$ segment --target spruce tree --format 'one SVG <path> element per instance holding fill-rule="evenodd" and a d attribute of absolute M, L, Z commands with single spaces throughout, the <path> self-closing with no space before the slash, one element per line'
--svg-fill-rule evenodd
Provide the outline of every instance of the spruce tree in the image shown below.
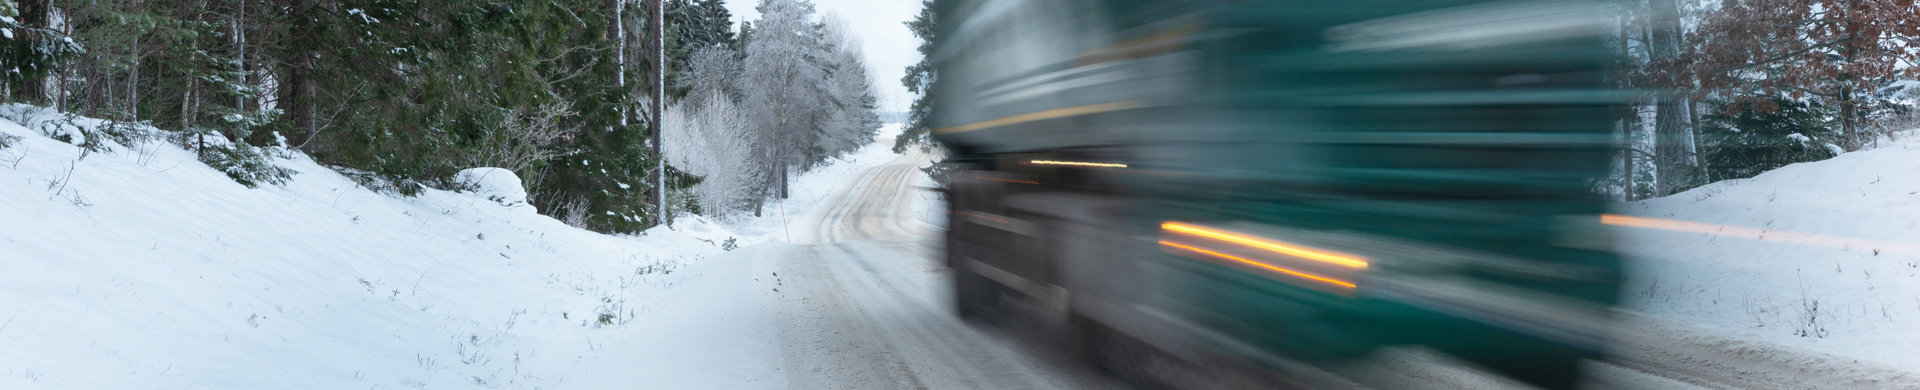
<path fill-rule="evenodd" d="M 1823 160 L 1837 155 L 1843 141 L 1842 134 L 1831 122 L 1836 110 L 1817 101 L 1798 101 L 1786 99 L 1775 99 L 1768 102 L 1774 109 L 1770 110 L 1750 104 L 1740 104 L 1717 100 L 1708 103 L 1717 108 L 1711 115 L 1703 116 L 1701 139 L 1703 162 L 1708 169 L 1708 181 L 1746 178 L 1793 163 Z"/>
<path fill-rule="evenodd" d="M 901 82 L 909 91 L 918 95 L 909 108 L 908 119 L 901 132 L 896 138 L 893 152 L 903 153 L 907 148 L 917 146 L 924 149 L 932 146 L 931 131 L 932 89 L 936 75 L 935 69 L 931 63 L 933 44 L 937 38 L 932 0 L 923 0 L 921 12 L 913 20 L 906 23 L 910 31 L 922 41 L 915 49 L 922 56 L 919 62 L 907 68 Z"/>

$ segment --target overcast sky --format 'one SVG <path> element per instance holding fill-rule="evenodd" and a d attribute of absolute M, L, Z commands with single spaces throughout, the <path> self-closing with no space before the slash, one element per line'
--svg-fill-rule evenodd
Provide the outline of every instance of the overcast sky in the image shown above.
<path fill-rule="evenodd" d="M 920 60 L 915 49 L 919 42 L 904 25 L 920 11 L 921 0 L 813 0 L 818 15 L 834 14 L 848 24 L 854 34 L 858 35 L 863 44 L 863 52 L 867 59 L 867 65 L 883 111 L 905 111 L 914 98 L 900 83 L 905 68 Z M 726 0 L 726 5 L 736 22 L 758 20 L 759 14 L 754 8 L 760 0 Z"/>

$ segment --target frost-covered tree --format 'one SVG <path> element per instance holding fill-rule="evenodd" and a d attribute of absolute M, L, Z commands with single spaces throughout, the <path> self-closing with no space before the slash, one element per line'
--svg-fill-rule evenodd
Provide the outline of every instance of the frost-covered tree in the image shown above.
<path fill-rule="evenodd" d="M 733 49 L 723 46 L 717 46 L 695 51 L 686 68 L 681 74 L 683 84 L 694 86 L 694 92 L 707 89 L 715 89 L 722 93 L 713 95 L 690 93 L 686 99 L 699 100 L 717 96 L 738 102 L 744 99 L 740 77 L 743 67 L 742 60 Z"/>
<path fill-rule="evenodd" d="M 760 143 L 764 141 L 743 109 L 736 103 L 739 99 L 738 76 L 742 66 L 739 58 L 728 48 L 715 46 L 695 52 L 684 75 L 688 84 L 694 86 L 687 96 L 665 113 L 667 126 L 664 136 L 669 163 L 704 179 L 690 190 L 708 215 L 725 217 L 754 206 L 765 187 L 765 167 L 769 166 Z"/>
<path fill-rule="evenodd" d="M 707 215 L 728 216 L 752 207 L 761 192 L 755 189 L 764 187 L 765 176 L 760 174 L 765 164 L 760 159 L 758 137 L 753 136 L 753 129 L 744 112 L 718 89 L 702 87 L 690 92 L 689 98 L 681 101 L 665 112 L 667 127 L 662 141 L 671 146 L 667 149 L 669 163 L 704 179 L 690 190 Z"/>
<path fill-rule="evenodd" d="M 761 152 L 771 164 L 766 173 L 777 190 L 776 196 L 786 198 L 789 167 L 802 164 L 815 139 L 814 116 L 817 106 L 827 98 L 822 84 L 823 72 L 817 60 L 819 55 L 818 32 L 811 21 L 814 10 L 813 4 L 804 0 L 762 0 L 756 8 L 762 15 L 746 48 L 742 86 L 746 92 L 745 106 L 750 108 L 749 115 L 760 137 Z"/>
<path fill-rule="evenodd" d="M 822 107 L 826 110 L 819 147 L 828 158 L 850 152 L 872 140 L 882 123 L 877 113 L 877 99 L 873 92 L 861 50 L 859 38 L 849 32 L 844 21 L 832 15 L 828 15 L 823 22 L 823 41 L 828 49 L 822 59 L 827 70 L 825 86 L 831 99 Z"/>

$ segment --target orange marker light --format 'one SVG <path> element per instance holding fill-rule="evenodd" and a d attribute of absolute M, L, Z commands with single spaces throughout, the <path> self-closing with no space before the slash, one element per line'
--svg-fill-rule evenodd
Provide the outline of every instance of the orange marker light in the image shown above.
<path fill-rule="evenodd" d="M 1113 168 L 1128 168 L 1127 164 L 1069 161 L 1047 160 L 1032 160 L 1028 163 L 1039 165 L 1073 166 L 1080 167 Z"/>
<path fill-rule="evenodd" d="M 1355 255 L 1323 250 L 1274 241 L 1230 231 L 1218 230 L 1177 222 L 1166 222 L 1162 224 L 1163 230 L 1218 240 L 1295 257 L 1364 270 L 1370 265 L 1365 258 Z"/>
<path fill-rule="evenodd" d="M 1271 271 L 1349 289 L 1357 288 L 1356 284 L 1347 281 L 1306 273 L 1232 255 L 1162 240 L 1159 244 L 1165 246 L 1204 254 L 1245 264 Z"/>

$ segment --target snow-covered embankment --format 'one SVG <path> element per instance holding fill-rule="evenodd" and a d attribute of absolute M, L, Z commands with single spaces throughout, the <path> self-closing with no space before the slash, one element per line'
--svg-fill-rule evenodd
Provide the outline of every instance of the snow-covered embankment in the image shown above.
<path fill-rule="evenodd" d="M 716 246 L 731 234 L 698 218 L 682 218 L 676 230 L 656 229 L 636 237 L 609 236 L 576 229 L 534 212 L 497 183 L 518 181 L 506 171 L 482 172 L 480 194 L 431 190 L 412 198 L 376 193 L 298 154 L 277 162 L 298 172 L 289 184 L 248 189 L 198 161 L 191 152 L 161 141 L 89 154 L 12 121 L 0 120 L 0 133 L 22 137 L 0 153 L 0 217 L 0 388 L 439 388 L 443 387 L 572 388 L 611 386 L 594 372 L 621 364 L 603 346 L 646 337 L 628 324 L 644 317 L 684 266 L 723 252 Z"/>
<path fill-rule="evenodd" d="M 1697 362 L 1712 362 L 1715 356 L 1746 362 L 1724 367 L 1728 375 L 1750 377 L 1759 382 L 1769 375 L 1840 388 L 1913 386 L 1920 375 L 1920 297 L 1920 132 L 1909 131 L 1897 140 L 1886 140 L 1876 149 L 1847 153 L 1826 161 L 1793 164 L 1751 178 L 1713 183 L 1672 196 L 1620 205 L 1617 212 L 1630 217 L 1615 220 L 1621 246 L 1634 261 L 1625 292 L 1632 317 L 1627 322 L 1628 339 L 1651 339 L 1683 350 L 1662 352 Z"/>

